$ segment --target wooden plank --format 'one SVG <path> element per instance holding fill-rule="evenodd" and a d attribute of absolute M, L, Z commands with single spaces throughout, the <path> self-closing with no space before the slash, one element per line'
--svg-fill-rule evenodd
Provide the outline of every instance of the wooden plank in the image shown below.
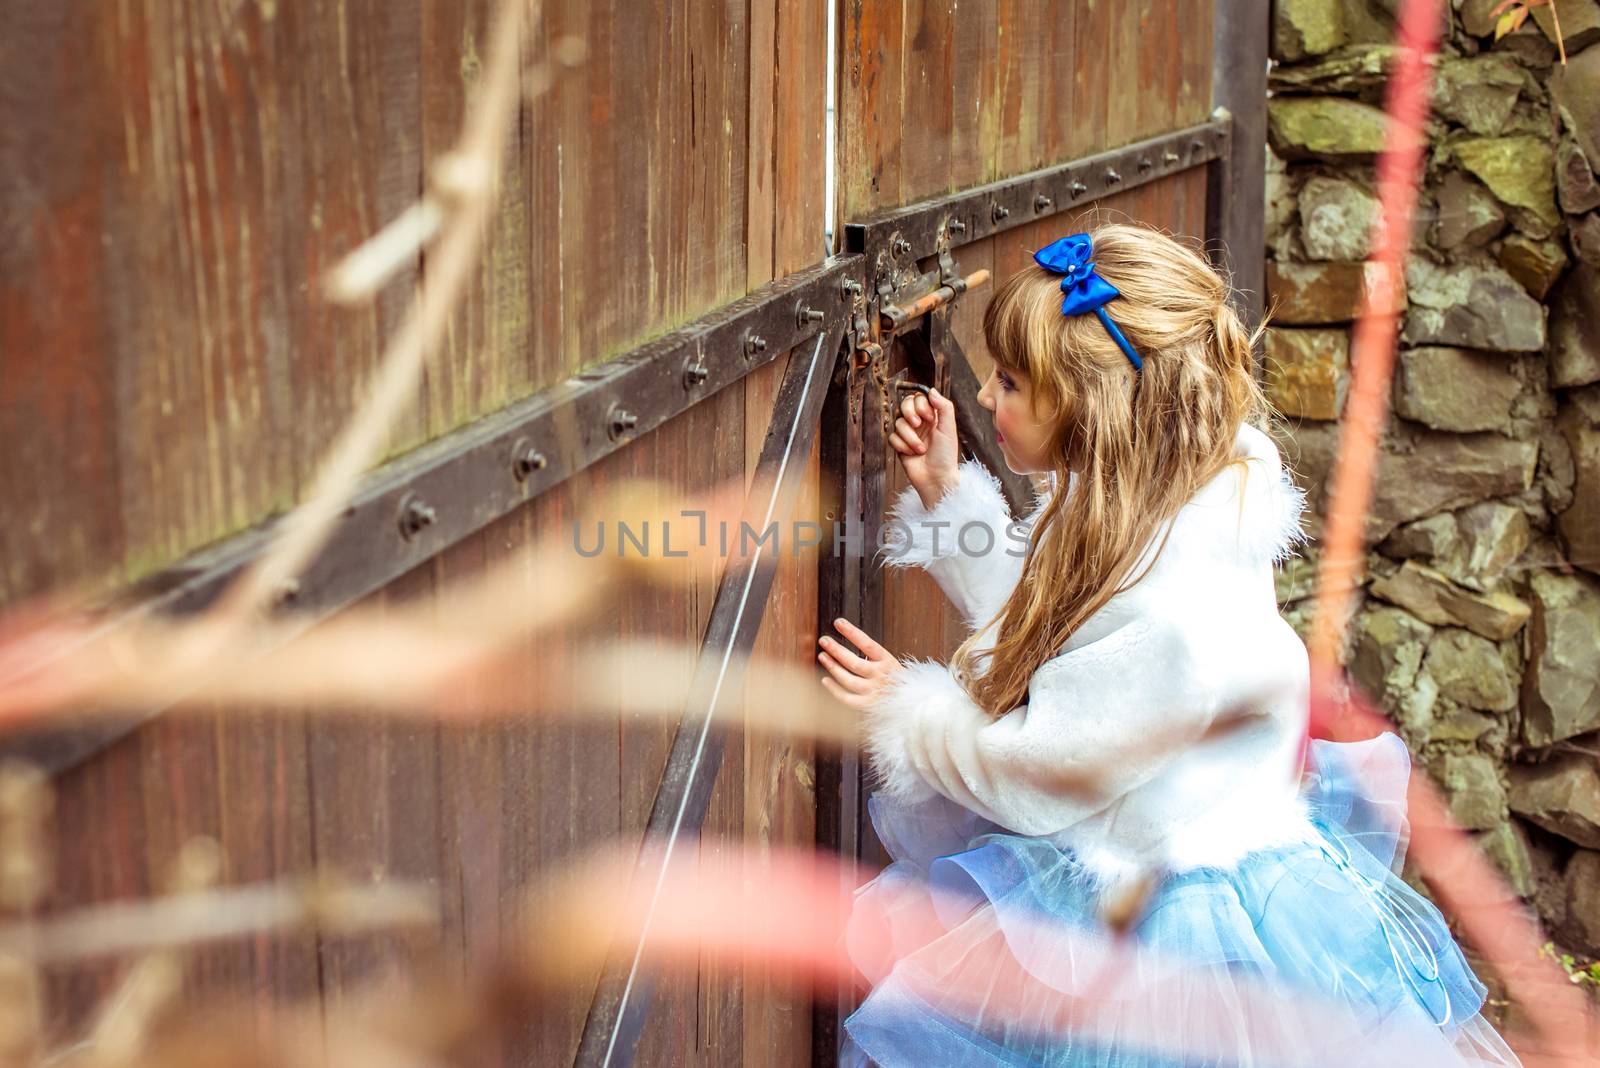
<path fill-rule="evenodd" d="M 142 853 L 146 892 L 155 896 L 180 890 L 180 859 L 188 844 L 204 837 L 220 844 L 222 821 L 218 772 L 217 733 L 224 723 L 216 714 L 200 711 L 165 717 L 139 734 L 140 781 L 133 795 L 122 799 L 124 803 L 141 804 L 144 809 Z M 228 988 L 247 976 L 241 965 L 241 944 L 235 943 L 197 945 L 184 953 L 184 996 L 197 1001 L 232 992 Z"/>
<path fill-rule="evenodd" d="M 774 277 L 781 277 L 815 263 L 825 256 L 824 228 L 825 152 L 826 6 L 801 0 L 779 0 L 776 27 L 777 80 L 774 95 L 775 165 L 774 184 L 775 212 Z"/>
<path fill-rule="evenodd" d="M 529 379 L 537 389 L 561 380 L 567 373 L 564 339 L 569 328 L 565 324 L 566 255 L 563 199 L 564 161 L 569 142 L 583 135 L 561 125 L 571 106 L 568 100 L 581 86 L 581 70 L 562 69 L 548 91 L 523 106 L 520 119 L 520 151 L 526 161 L 529 231 L 525 255 L 531 296 L 530 323 Z M 550 61 L 555 43 L 568 26 L 568 5 L 552 1 L 543 5 L 544 15 L 530 28 L 529 49 L 536 61 Z"/>
<path fill-rule="evenodd" d="M 624 195 L 617 218 L 644 222 L 633 255 L 643 252 L 644 285 L 645 301 L 670 323 L 682 320 L 689 256 L 687 171 L 691 164 L 690 88 L 676 72 L 689 67 L 684 4 L 662 1 L 623 18 L 616 41 L 621 46 L 633 29 L 639 32 L 630 50 L 637 71 L 620 71 L 627 86 L 637 77 L 641 94 L 637 102 L 644 124 L 632 149 L 644 162 L 643 181 L 622 181 Z"/>
<path fill-rule="evenodd" d="M 696 1063 L 705 1065 L 744 1064 L 760 1050 L 764 1037 L 747 1033 L 747 1013 L 771 1003 L 761 984 L 737 965 L 703 958 L 699 974 L 697 1030 L 700 1039 Z M 699 487 L 744 478 L 760 458 L 748 455 L 744 447 L 750 436 L 751 394 L 748 389 L 728 389 L 695 410 L 687 433 L 693 443 L 688 458 L 696 472 L 691 483 Z M 736 845 L 747 835 L 751 820 L 747 799 L 752 783 L 749 759 L 766 741 L 731 729 L 708 810 L 703 839 Z M 718 562 L 696 562 L 687 589 L 693 609 L 679 633 L 685 641 L 696 645 L 704 637 L 723 567 Z M 723 846 L 701 849 L 700 864 L 712 877 L 732 877 L 738 870 Z M 780 596 L 784 575 L 780 569 L 768 599 L 769 606 Z M 655 1063 L 640 1057 L 637 1064 Z"/>
<path fill-rule="evenodd" d="M 1176 122 L 1181 125 L 1201 121 L 1210 113 L 1211 105 L 1212 12 L 1214 0 L 1190 0 L 1178 4 L 1178 33 L 1181 61 L 1176 67 L 1179 81 L 1175 110 Z"/>
<path fill-rule="evenodd" d="M 610 723 L 546 724 L 526 720 L 509 724 L 502 733 L 500 818 L 502 822 L 502 931 L 514 932 L 523 891 L 558 870 L 559 866 L 584 849 L 617 841 L 621 829 L 619 724 L 614 718 Z M 520 513 L 521 534 L 508 524 L 507 538 L 526 544 L 554 538 L 558 545 L 572 539 L 572 523 L 603 520 L 587 502 L 622 469 L 616 455 L 575 477 Z M 543 1019 L 531 1022 L 508 1042 L 506 1061 L 510 1064 L 571 1064 L 598 972 L 598 961 L 590 974 L 580 979 Z M 617 636 L 591 619 L 559 633 L 526 639 L 513 661 L 524 664 L 524 683 L 532 692 L 545 684 L 559 686 L 571 683 L 577 656 L 593 642 Z"/>
<path fill-rule="evenodd" d="M 687 9 L 683 50 L 689 57 L 688 72 L 682 70 L 682 52 L 669 57 L 681 78 L 687 72 L 687 135 L 678 134 L 679 157 L 687 182 L 686 196 L 676 203 L 686 262 L 684 267 L 685 303 L 681 313 L 685 319 L 739 296 L 751 287 L 744 241 L 750 181 L 751 83 L 751 13 L 745 0 L 682 0 Z"/>
<path fill-rule="evenodd" d="M 774 132 L 773 219 L 773 270 L 779 277 L 814 263 L 824 254 L 827 6 L 796 0 L 777 0 L 773 41 L 776 76 L 771 124 Z M 723 831 L 761 849 L 772 843 L 807 847 L 815 840 L 814 745 L 806 738 L 746 733 L 737 748 L 731 738 L 717 789 L 727 788 L 724 802 L 714 795 L 712 813 Z M 742 1003 L 716 997 L 724 987 L 717 972 L 709 973 L 707 1031 L 727 1052 L 706 1063 L 760 1066 L 802 1065 L 810 1061 L 811 1020 L 809 995 L 766 968 L 751 967 L 726 983 L 742 991 Z M 752 654 L 800 666 L 815 665 L 818 550 L 792 551 L 794 525 L 779 532 L 784 545 Z M 746 476 L 755 472 L 787 362 L 783 359 L 745 379 L 741 458 Z M 813 445 L 793 517 L 814 522 L 818 513 L 819 445 Z M 785 700 L 787 695 L 763 688 L 759 678 L 746 681 L 745 699 L 754 702 Z M 789 359 L 809 357 L 809 346 L 791 351 Z M 714 855 L 701 862 L 717 865 Z"/>
<path fill-rule="evenodd" d="M 1077 8 L 1072 30 L 1073 36 L 1074 61 L 1072 66 L 1055 68 L 1054 99 L 1071 94 L 1073 101 L 1073 137 L 1069 143 L 1068 158 L 1078 157 L 1112 145 L 1123 140 L 1108 129 L 1110 100 L 1117 75 L 1122 68 L 1112 51 L 1118 41 L 1113 32 L 1119 12 L 1127 11 L 1127 5 L 1114 0 L 1085 0 Z"/>
<path fill-rule="evenodd" d="M 1112 4 L 1102 13 L 1108 21 L 1108 48 L 1104 65 L 1092 64 L 1090 78 L 1099 81 L 1096 91 L 1106 96 L 1105 148 L 1138 141 L 1140 104 L 1138 91 L 1141 53 L 1146 46 L 1141 40 L 1140 27 L 1145 6 L 1153 0 L 1123 0 Z"/>
<path fill-rule="evenodd" d="M 148 813 L 142 802 L 143 773 L 141 740 L 129 736 L 89 764 L 80 766 L 56 781 L 49 859 L 54 866 L 52 886 L 41 915 L 56 915 L 93 904 L 147 897 L 151 891 L 145 852 Z M 46 1030 L 53 1036 L 80 1036 L 106 998 L 116 989 L 126 963 L 122 961 L 98 960 L 46 974 Z"/>
<path fill-rule="evenodd" d="M 901 136 L 901 187 L 895 205 L 950 191 L 955 106 L 951 94 L 955 44 L 954 0 L 904 0 L 904 22 L 902 27 Z"/>
<path fill-rule="evenodd" d="M 281 714 L 243 714 L 232 711 L 218 721 L 215 753 L 223 884 L 238 885 L 295 877 L 314 870 L 306 723 L 302 716 Z M 265 1015 L 270 1006 L 310 1000 L 320 991 L 316 935 L 310 931 L 254 935 L 244 942 L 231 994 L 250 998 L 260 1034 L 270 1027 Z"/>
<path fill-rule="evenodd" d="M 678 726 L 676 722 L 623 713 L 619 720 L 620 758 L 619 794 L 624 841 L 638 841 L 648 821 Z M 697 975 L 676 970 L 660 975 L 654 982 L 650 1013 L 638 1044 L 636 1064 L 694 1064 Z M 685 620 L 658 589 L 635 586 L 621 590 L 616 601 L 616 636 L 625 641 L 675 636 L 698 643 L 692 620 Z M 623 452 L 619 472 L 635 478 L 662 479 L 668 486 L 677 486 L 685 454 L 696 447 L 685 430 L 703 414 L 694 409 L 657 430 L 648 441 Z M 685 837 L 684 846 L 692 846 L 693 837 Z"/>
<path fill-rule="evenodd" d="M 533 310 L 538 302 L 530 271 L 532 159 L 525 150 L 523 136 L 532 106 L 525 99 L 517 111 L 518 129 L 512 133 L 500 179 L 502 186 L 492 225 L 488 228 L 479 262 L 445 340 L 427 375 L 427 420 L 429 437 L 444 433 L 533 390 L 539 385 L 530 356 Z M 469 105 L 481 91 L 490 42 L 494 0 L 420 0 L 419 76 L 421 155 L 426 166 L 453 149 L 464 123 Z M 533 56 L 527 36 L 523 48 L 525 65 Z"/>
<path fill-rule="evenodd" d="M 1055 95 L 1054 70 L 1070 70 L 1072 4 L 1041 5 L 1027 0 L 999 0 L 996 69 L 998 85 L 993 110 L 998 119 L 997 145 L 987 179 L 991 180 L 1040 168 L 1057 157 L 1058 141 L 1070 127 L 1072 94 Z M 1064 24 L 1067 30 L 1064 43 L 1058 29 Z"/>
<path fill-rule="evenodd" d="M 0 606 L 74 582 L 103 586 L 115 577 L 124 553 L 125 536 L 120 508 L 120 461 L 112 354 L 102 341 L 109 297 L 100 282 L 110 260 L 126 253 L 102 242 L 108 208 L 93 179 L 107 163 L 101 157 L 115 143 L 103 101 L 108 91 L 102 57 L 111 47 L 103 38 L 103 21 L 88 4 L 23 5 L 10 13 L 0 41 L 0 100 L 6 101 L 6 121 L 0 123 L 0 353 L 0 440 L 8 459 L 0 468 L 0 490 L 24 519 L 0 527 Z"/>
<path fill-rule="evenodd" d="M 271 203 L 273 161 L 269 155 L 276 102 L 260 93 L 262 47 L 272 32 L 252 18 L 235 25 L 222 10 L 156 5 L 121 8 L 115 29 L 104 19 L 109 80 L 95 106 L 116 116 L 120 145 L 103 175 L 104 233 L 118 250 L 94 284 L 102 288 L 109 304 L 97 344 L 107 346 L 115 372 L 121 504 L 127 536 L 126 565 L 139 574 L 148 560 L 165 560 L 219 536 L 274 506 L 293 476 L 293 443 L 273 433 L 273 422 L 288 417 L 286 367 L 269 362 L 265 337 L 278 317 L 261 304 L 281 308 L 281 290 L 274 276 L 283 258 Z"/>
<path fill-rule="evenodd" d="M 773 278 L 776 204 L 774 199 L 776 131 L 774 125 L 775 113 L 777 0 L 749 0 L 748 46 L 747 50 L 748 92 L 747 113 L 745 230 L 747 287 L 754 288 Z"/>
<path fill-rule="evenodd" d="M 950 149 L 948 188 L 953 189 L 979 184 L 993 176 L 990 172 L 998 155 L 998 113 L 995 96 L 997 82 L 999 37 L 1003 30 L 997 20 L 999 0 L 967 0 L 960 4 L 959 18 L 953 3 L 949 28 L 951 38 L 949 87 L 951 104 Z"/>
<path fill-rule="evenodd" d="M 340 721 L 320 720 L 311 725 L 307 738 L 314 851 L 318 865 L 359 881 L 419 881 L 441 891 L 439 727 L 428 720 L 369 721 L 358 718 Z M 319 941 L 318 955 L 325 1007 L 329 1013 L 349 1010 L 369 983 L 404 979 L 423 959 L 423 946 L 402 935 L 384 933 L 358 938 L 324 938 Z M 389 586 L 376 598 L 379 605 L 410 601 L 430 595 L 435 585 L 434 566 L 426 565 Z"/>
<path fill-rule="evenodd" d="M 904 13 L 900 2 L 875 3 L 870 0 L 847 0 L 841 7 L 841 26 L 838 39 L 840 63 L 838 150 L 841 222 L 864 216 L 877 208 L 901 203 L 903 143 L 916 143 L 904 137 L 901 121 L 902 42 Z"/>
<path fill-rule="evenodd" d="M 482 973 L 503 955 L 501 911 L 504 888 L 502 855 L 505 849 L 501 802 L 505 787 L 501 754 L 505 731 L 495 723 L 476 724 L 468 720 L 441 724 L 439 732 L 440 888 L 443 910 L 443 941 L 446 965 L 458 980 Z M 512 515 L 440 556 L 434 575 L 441 591 L 482 577 L 486 569 L 519 548 L 525 525 L 520 515 Z"/>
<path fill-rule="evenodd" d="M 557 291 L 562 304 L 563 347 L 562 376 L 568 375 L 596 359 L 612 339 L 628 333 L 621 306 L 629 300 L 636 309 L 644 294 L 634 277 L 640 258 L 634 248 L 622 263 L 623 250 L 615 224 L 619 181 L 617 155 L 627 140 L 618 141 L 618 127 L 636 121 L 641 106 L 636 96 L 612 92 L 615 75 L 615 15 L 611 4 L 588 4 L 580 0 L 564 0 L 547 12 L 554 32 L 585 40 L 585 62 L 562 77 L 555 93 L 560 102 L 560 230 L 562 284 Z M 637 67 L 631 56 L 624 62 Z"/>
<path fill-rule="evenodd" d="M 1227 255 L 1239 295 L 1235 306 L 1249 323 L 1260 318 L 1263 306 L 1263 211 L 1265 175 L 1259 147 L 1266 137 L 1267 20 L 1264 12 L 1245 6 L 1227 5 L 1211 9 L 1212 27 L 1211 101 L 1226 108 L 1232 113 L 1232 139 L 1226 169 L 1228 188 L 1225 232 L 1216 236 Z"/>
<path fill-rule="evenodd" d="M 805 846 L 815 840 L 815 744 L 805 737 L 762 732 L 744 735 L 741 806 L 744 840 L 761 855 L 772 845 Z M 796 523 L 779 530 L 783 546 L 753 655 L 802 669 L 815 667 L 815 638 L 830 627 L 817 618 L 818 548 L 797 549 L 798 522 L 818 522 L 818 450 L 814 445 L 794 513 Z M 746 971 L 743 1022 L 743 1061 L 723 1061 L 758 1066 L 799 1065 L 809 1060 L 810 1022 L 808 994 L 770 968 L 755 966 Z M 744 447 L 746 470 L 754 470 L 782 377 L 774 367 L 753 375 L 746 393 L 747 417 Z M 746 680 L 745 700 L 756 706 L 791 700 L 794 695 L 764 682 L 765 675 Z M 809 351 L 797 348 L 788 359 L 809 357 Z"/>
<path fill-rule="evenodd" d="M 274 231 L 282 235 L 275 266 L 284 293 L 282 332 L 270 330 L 271 355 L 289 381 L 275 426 L 295 425 L 292 497 L 311 480 L 326 450 L 361 397 L 384 340 L 399 324 L 417 276 L 413 265 L 403 269 L 374 302 L 349 310 L 322 301 L 317 286 L 338 260 L 415 200 L 420 187 L 420 158 L 416 0 L 387 7 L 374 0 L 353 4 L 316 0 L 308 5 L 277 5 L 264 40 L 275 63 L 298 72 L 285 86 L 264 78 L 268 117 L 274 121 L 267 143 L 282 146 Z M 396 452 L 423 438 L 426 418 L 420 405 L 403 416 L 389 438 Z"/>

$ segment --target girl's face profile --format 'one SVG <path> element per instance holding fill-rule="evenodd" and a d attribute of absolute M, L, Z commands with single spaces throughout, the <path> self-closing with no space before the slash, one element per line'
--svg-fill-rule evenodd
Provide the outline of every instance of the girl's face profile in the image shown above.
<path fill-rule="evenodd" d="M 1050 435 L 1050 424 L 1035 420 L 1031 406 L 1031 385 L 1025 373 L 996 365 L 978 395 L 979 404 L 993 413 L 997 440 L 1008 468 L 1019 475 L 1048 471 L 1047 447 Z"/>

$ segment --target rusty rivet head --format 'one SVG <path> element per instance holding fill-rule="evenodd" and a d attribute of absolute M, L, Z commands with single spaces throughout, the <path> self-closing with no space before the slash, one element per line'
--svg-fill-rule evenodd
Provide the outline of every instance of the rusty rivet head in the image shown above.
<path fill-rule="evenodd" d="M 1105 175 L 1105 181 L 1108 186 L 1118 184 L 1122 181 L 1122 177 L 1118 171 L 1112 168 L 1107 168 Z"/>
<path fill-rule="evenodd" d="M 709 376 L 709 370 L 701 360 L 697 359 L 688 363 L 685 368 L 684 379 L 685 389 L 692 388 L 705 382 Z"/>
<path fill-rule="evenodd" d="M 1163 153 L 1163 162 L 1170 165 L 1180 162 L 1182 156 L 1177 152 L 1169 149 Z"/>
<path fill-rule="evenodd" d="M 996 223 L 1007 218 L 1010 213 L 1008 208 L 1002 204 L 997 202 L 992 205 L 991 214 L 993 219 Z"/>
<path fill-rule="evenodd" d="M 1043 212 L 1049 209 L 1053 204 L 1053 198 L 1041 193 L 1036 195 L 1033 202 L 1033 205 L 1036 212 Z"/>
<path fill-rule="evenodd" d="M 1141 157 L 1137 163 L 1137 167 L 1140 172 L 1146 172 L 1153 168 L 1153 161 L 1148 157 Z"/>
<path fill-rule="evenodd" d="M 822 322 L 826 315 L 822 310 L 810 307 L 802 302 L 796 307 L 796 317 L 797 325 L 803 329 L 809 325 Z"/>
<path fill-rule="evenodd" d="M 1075 178 L 1072 181 L 1069 188 L 1072 196 L 1076 197 L 1081 195 L 1087 191 L 1087 187 L 1082 181 Z"/>
<path fill-rule="evenodd" d="M 758 335 L 751 335 L 747 336 L 745 344 L 746 357 L 753 357 L 765 351 L 767 347 L 767 342 L 765 338 Z"/>
<path fill-rule="evenodd" d="M 513 444 L 511 465 L 514 477 L 519 481 L 524 481 L 534 472 L 547 466 L 547 457 L 523 437 Z"/>
<path fill-rule="evenodd" d="M 892 242 L 891 248 L 894 255 L 905 255 L 911 251 L 911 245 L 909 241 L 903 237 L 895 237 Z"/>
<path fill-rule="evenodd" d="M 409 540 L 436 521 L 437 516 L 435 510 L 414 493 L 407 493 L 401 500 L 398 512 L 397 523 L 402 537 Z"/>
<path fill-rule="evenodd" d="M 613 405 L 608 422 L 608 427 L 612 438 L 619 438 L 635 428 L 638 422 L 638 416 L 619 405 Z"/>
<path fill-rule="evenodd" d="M 954 234 L 958 234 L 965 233 L 967 228 L 965 222 L 960 219 L 950 219 L 947 223 L 946 228 L 947 232 Z"/>
<path fill-rule="evenodd" d="M 1191 154 L 1196 154 L 1202 151 L 1204 147 L 1203 143 L 1197 139 L 1191 141 L 1189 145 L 1189 150 Z"/>
<path fill-rule="evenodd" d="M 841 280 L 840 288 L 842 298 L 848 301 L 861 294 L 863 290 L 862 282 L 848 277 Z"/>

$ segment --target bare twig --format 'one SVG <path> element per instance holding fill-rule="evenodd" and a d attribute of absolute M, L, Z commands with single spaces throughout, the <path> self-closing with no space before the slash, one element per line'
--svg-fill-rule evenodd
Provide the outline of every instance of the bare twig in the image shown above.
<path fill-rule="evenodd" d="M 377 456 L 397 415 L 414 399 L 424 361 L 437 346 L 475 266 L 482 238 L 493 218 L 505 145 L 520 96 L 521 42 L 525 25 L 538 0 L 502 0 L 494 25 L 484 87 L 455 149 L 435 164 L 434 186 L 447 200 L 450 211 L 412 309 L 386 349 L 363 404 L 326 457 L 306 499 L 284 521 L 274 544 L 225 594 L 217 609 L 219 619 L 240 622 L 270 603 L 276 591 L 295 578 L 315 554 L 362 473 Z M 230 632 L 225 628 L 213 633 L 220 640 Z"/>
<path fill-rule="evenodd" d="M 398 927 L 435 927 L 439 921 L 439 905 L 431 888 L 401 882 L 360 886 L 329 876 L 308 880 L 289 880 L 92 906 L 37 924 L 0 926 L 0 954 L 48 966 L 73 961 L 194 945 L 283 928 L 308 927 L 325 933 L 348 934 Z"/>

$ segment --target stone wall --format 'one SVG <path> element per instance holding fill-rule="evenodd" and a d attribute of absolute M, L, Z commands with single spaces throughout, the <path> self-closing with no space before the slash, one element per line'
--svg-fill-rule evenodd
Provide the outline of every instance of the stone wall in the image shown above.
<path fill-rule="evenodd" d="M 1592 165 L 1600 162 L 1600 1 L 1557 0 L 1570 64 L 1559 67 L 1548 8 L 1500 43 L 1493 42 L 1492 0 L 1456 0 L 1436 71 L 1429 151 L 1402 314 L 1402 338 L 1369 536 L 1373 545 L 1346 655 L 1352 676 L 1390 711 L 1418 761 L 1447 792 L 1455 818 L 1470 829 L 1563 946 L 1580 955 L 1600 956 L 1600 277 L 1600 189 Z M 1373 161 L 1383 139 L 1382 93 L 1393 52 L 1391 15 L 1384 0 L 1278 0 L 1274 11 L 1267 192 L 1268 303 L 1276 305 L 1265 370 L 1270 395 L 1287 418 L 1283 448 L 1320 510 L 1348 381 L 1350 322 L 1358 310 L 1374 213 Z M 1280 574 L 1280 595 L 1299 626 L 1309 615 L 1313 554 Z"/>

